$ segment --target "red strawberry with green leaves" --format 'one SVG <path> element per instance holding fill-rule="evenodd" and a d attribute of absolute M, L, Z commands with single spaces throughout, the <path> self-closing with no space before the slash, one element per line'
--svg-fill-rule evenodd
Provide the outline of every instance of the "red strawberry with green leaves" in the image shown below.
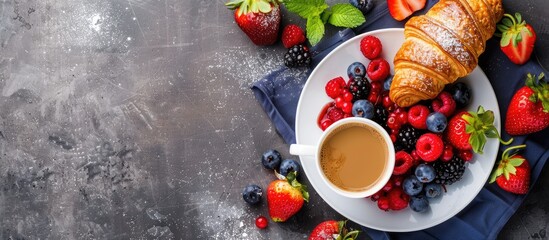
<path fill-rule="evenodd" d="M 526 194 L 529 190 L 531 171 L 530 166 L 527 160 L 522 156 L 515 153 L 515 154 L 510 155 L 510 152 L 524 148 L 527 145 L 519 145 L 508 148 L 504 151 L 502 155 L 502 159 L 498 162 L 497 167 L 491 174 L 490 183 L 496 182 L 500 188 L 506 191 L 517 194 Z"/>
<path fill-rule="evenodd" d="M 472 150 L 477 153 L 482 153 L 487 138 L 497 138 L 501 143 L 505 145 L 509 144 L 512 140 L 505 142 L 501 139 L 496 127 L 493 125 L 494 121 L 494 115 L 493 111 L 489 110 L 486 111 L 482 106 L 479 106 L 476 113 L 472 111 L 466 112 L 465 111 L 455 114 L 448 123 L 446 134 L 447 141 L 455 148 L 459 150 Z"/>
<path fill-rule="evenodd" d="M 528 61 L 532 53 L 536 39 L 536 34 L 533 28 L 522 19 L 520 13 L 515 13 L 514 17 L 509 14 L 505 14 L 500 24 L 497 25 L 497 28 L 500 32 L 496 35 L 501 37 L 500 44 L 501 49 L 513 63 L 521 65 Z"/>
<path fill-rule="evenodd" d="M 515 93 L 510 102 L 506 116 L 505 130 L 511 135 L 522 135 L 541 131 L 549 126 L 549 84 L 543 80 L 545 74 L 541 73 L 536 79 L 536 76 L 528 73 L 525 85 Z"/>
<path fill-rule="evenodd" d="M 359 230 L 352 231 L 348 231 L 345 227 L 346 221 L 341 221 L 329 220 L 321 223 L 316 226 L 311 233 L 308 239 L 309 240 L 349 240 L 356 239 L 359 233 Z"/>
<path fill-rule="evenodd" d="M 263 45 L 272 45 L 277 41 L 281 18 L 280 6 L 278 0 L 234 0 L 225 4 L 229 9 L 234 10 L 234 17 L 236 22 L 243 32 L 251 39 L 254 44 L 262 46 Z"/>
<path fill-rule="evenodd" d="M 267 203 L 270 217 L 275 222 L 284 222 L 299 211 L 306 200 L 308 203 L 309 195 L 306 186 L 299 183 L 296 179 L 296 172 L 291 172 L 283 179 L 279 179 L 271 182 L 267 188 Z"/>

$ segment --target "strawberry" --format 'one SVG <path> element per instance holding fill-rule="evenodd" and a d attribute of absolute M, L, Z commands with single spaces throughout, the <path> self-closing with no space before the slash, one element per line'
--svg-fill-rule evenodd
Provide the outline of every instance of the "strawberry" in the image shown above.
<path fill-rule="evenodd" d="M 446 132 L 446 140 L 455 148 L 459 150 L 472 150 L 477 153 L 482 153 L 487 138 L 497 138 L 502 144 L 507 145 L 511 143 L 512 139 L 506 142 L 501 139 L 497 130 L 493 124 L 494 120 L 494 113 L 490 110 L 486 110 L 481 106 L 479 106 L 476 113 L 472 111 L 466 112 L 460 112 L 456 114 L 450 119 Z"/>
<path fill-rule="evenodd" d="M 503 152 L 502 157 L 497 166 L 492 173 L 490 180 L 490 183 L 496 182 L 500 188 L 506 191 L 517 194 L 526 194 L 529 189 L 531 172 L 529 163 L 523 156 L 516 154 L 509 155 L 510 151 L 521 149 L 527 146 L 525 145 L 519 145 L 508 148 Z"/>
<path fill-rule="evenodd" d="M 309 236 L 308 240 L 334 240 L 336 239 L 341 240 L 345 240 L 356 239 L 359 233 L 359 230 L 352 231 L 348 231 L 345 227 L 346 221 L 341 221 L 329 220 L 321 223 L 316 226 L 313 230 Z"/>
<path fill-rule="evenodd" d="M 285 48 L 289 48 L 295 45 L 301 44 L 305 42 L 306 38 L 302 29 L 298 26 L 294 24 L 290 24 L 285 27 L 283 31 L 281 39 L 283 44 Z"/>
<path fill-rule="evenodd" d="M 505 130 L 511 135 L 522 135 L 540 131 L 549 126 L 549 84 L 543 81 L 544 74 L 542 72 L 536 79 L 536 75 L 529 74 L 527 75 L 526 84 L 515 93 L 510 102 L 506 116 Z"/>
<path fill-rule="evenodd" d="M 304 203 L 304 201 L 308 201 L 309 195 L 306 189 L 306 185 L 300 184 L 296 179 L 296 172 L 291 172 L 283 179 L 276 180 L 270 183 L 267 189 L 267 203 L 270 217 L 275 222 L 284 222 L 300 210 Z"/>
<path fill-rule="evenodd" d="M 427 0 L 387 0 L 387 3 L 389 10 L 390 15 L 396 20 L 399 21 L 403 20 L 410 16 L 413 12 L 420 10 L 425 7 L 426 1 Z"/>
<path fill-rule="evenodd" d="M 277 41 L 281 18 L 280 6 L 278 0 L 255 0 L 251 1 L 247 0 L 233 0 L 225 4 L 229 9 L 234 10 L 234 17 L 236 22 L 241 29 L 251 40 L 255 45 L 272 45 Z"/>
<path fill-rule="evenodd" d="M 501 49 L 513 63 L 521 65 L 528 61 L 532 53 L 536 39 L 536 34 L 533 28 L 522 19 L 520 13 L 515 13 L 514 17 L 509 14 L 504 14 L 504 18 L 502 19 L 500 24 L 496 25 L 499 31 L 496 35 L 501 37 L 500 44 Z"/>

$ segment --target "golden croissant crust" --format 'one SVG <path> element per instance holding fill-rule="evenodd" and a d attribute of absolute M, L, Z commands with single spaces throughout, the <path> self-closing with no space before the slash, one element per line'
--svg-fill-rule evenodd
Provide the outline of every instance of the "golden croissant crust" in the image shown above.
<path fill-rule="evenodd" d="M 421 100 L 433 99 L 442 91 L 445 85 L 451 83 L 473 71 L 477 65 L 479 55 L 484 52 L 487 40 L 494 34 L 497 23 L 503 15 L 503 10 L 501 0 L 441 0 L 432 7 L 425 15 L 413 17 L 405 24 L 404 32 L 405 40 L 395 57 L 394 62 L 395 74 L 390 89 L 390 98 L 401 107 L 406 107 L 414 104 Z"/>

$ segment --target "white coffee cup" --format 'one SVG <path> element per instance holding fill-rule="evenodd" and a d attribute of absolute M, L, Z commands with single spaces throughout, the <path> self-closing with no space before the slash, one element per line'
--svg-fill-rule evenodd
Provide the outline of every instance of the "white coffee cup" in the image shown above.
<path fill-rule="evenodd" d="M 292 144 L 289 151 L 291 155 L 310 156 L 315 156 L 315 166 L 323 181 L 336 193 L 349 198 L 362 198 L 370 196 L 382 189 L 389 180 L 393 172 L 395 161 L 395 156 L 394 147 L 390 137 L 386 131 L 378 124 L 370 119 L 355 117 L 353 117 L 342 119 L 337 121 L 325 130 L 315 146 L 311 145 Z M 327 138 L 332 136 L 332 133 L 336 134 L 346 128 L 346 126 L 363 126 L 373 130 L 381 136 L 380 141 L 384 142 L 388 152 L 386 153 L 387 159 L 367 159 L 368 153 L 364 153 L 365 157 L 365 161 L 384 161 L 385 163 L 383 170 L 376 180 L 366 188 L 359 191 L 352 191 L 341 188 L 330 181 L 322 169 L 321 162 L 321 153 L 322 147 L 326 142 Z"/>

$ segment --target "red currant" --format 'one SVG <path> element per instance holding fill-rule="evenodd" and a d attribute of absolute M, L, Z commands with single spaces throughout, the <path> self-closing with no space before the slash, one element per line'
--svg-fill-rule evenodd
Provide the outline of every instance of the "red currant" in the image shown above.
<path fill-rule="evenodd" d="M 343 103 L 345 103 L 345 102 L 342 96 L 339 96 L 335 98 L 335 106 L 338 108 L 342 109 Z"/>
<path fill-rule="evenodd" d="M 443 152 L 441 159 L 441 160 L 445 162 L 450 161 L 453 157 L 454 153 L 453 151 L 453 147 L 449 144 L 445 144 Z"/>
<path fill-rule="evenodd" d="M 383 89 L 383 85 L 382 81 L 373 81 L 375 82 L 371 82 L 371 87 L 370 91 L 373 92 L 377 93 L 379 95 Z"/>
<path fill-rule="evenodd" d="M 341 109 L 342 109 L 344 113 L 350 114 L 352 111 L 353 104 L 350 102 L 343 102 L 342 105 Z"/>
<path fill-rule="evenodd" d="M 267 218 L 263 216 L 259 216 L 259 217 L 255 219 L 255 224 L 258 228 L 263 229 L 267 227 L 268 226 L 268 222 Z"/>
<path fill-rule="evenodd" d="M 369 96 L 368 97 L 368 101 L 369 101 L 374 105 L 376 105 L 378 100 L 379 96 L 378 94 L 374 92 L 370 92 Z"/>
<path fill-rule="evenodd" d="M 458 152 L 458 156 L 465 161 L 469 161 L 472 160 L 473 156 L 473 154 L 472 150 L 461 150 Z"/>
<path fill-rule="evenodd" d="M 343 91 L 342 97 L 343 95 L 343 100 L 346 102 L 352 102 L 353 98 L 353 96 L 351 92 L 349 90 L 345 89 Z"/>
<path fill-rule="evenodd" d="M 396 129 L 396 130 L 400 129 L 401 125 L 400 121 L 398 119 L 397 115 L 393 112 L 394 113 L 390 113 L 387 120 L 387 126 L 391 129 Z"/>
<path fill-rule="evenodd" d="M 331 119 L 327 118 L 323 119 L 320 123 L 320 127 L 322 131 L 326 130 L 329 126 L 333 124 L 333 121 Z"/>
<path fill-rule="evenodd" d="M 385 107 L 387 109 L 391 107 L 392 106 L 394 106 L 394 102 L 392 101 L 387 93 L 389 91 L 387 91 L 383 93 L 382 103 L 383 107 Z"/>

